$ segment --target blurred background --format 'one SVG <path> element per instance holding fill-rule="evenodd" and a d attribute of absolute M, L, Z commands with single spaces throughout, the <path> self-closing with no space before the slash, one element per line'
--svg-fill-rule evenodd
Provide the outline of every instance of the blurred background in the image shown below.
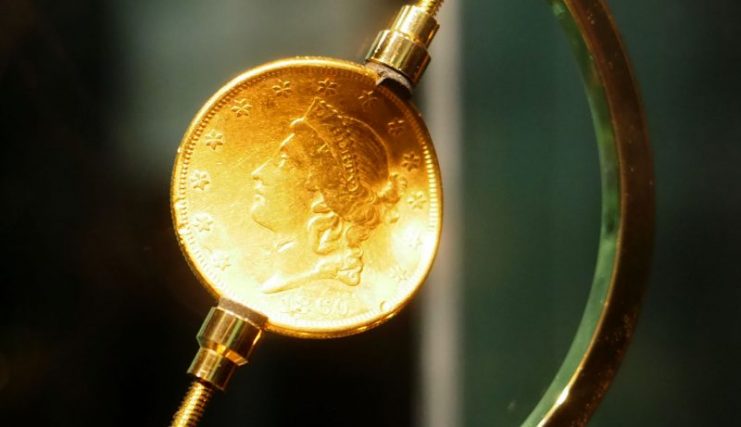
<path fill-rule="evenodd" d="M 177 247 L 169 216 L 169 175 L 179 139 L 201 104 L 231 76 L 266 61 L 292 55 L 323 55 L 360 61 L 373 38 L 403 2 L 387 0 L 240 0 L 197 1 L 0 0 L 0 126 L 2 133 L 0 314 L 0 426 L 166 425 L 188 386 L 185 371 L 196 350 L 195 334 L 213 300 L 191 274 Z M 589 291 L 598 241 L 600 197 L 597 151 L 577 66 L 546 2 L 448 0 L 443 8 L 442 29 L 434 43 L 433 64 L 416 99 L 429 123 L 443 167 L 446 195 L 446 221 L 441 254 L 424 292 L 397 319 L 362 335 L 330 341 L 299 340 L 270 335 L 224 393 L 210 405 L 203 425 L 330 426 L 520 426 L 545 391 L 568 349 Z M 595 426 L 732 425 L 739 402 L 741 238 L 741 121 L 741 3 L 724 0 L 706 3 L 624 0 L 611 4 L 641 84 L 653 144 L 657 179 L 657 233 L 652 275 L 637 333 L 615 382 L 593 420 Z"/>

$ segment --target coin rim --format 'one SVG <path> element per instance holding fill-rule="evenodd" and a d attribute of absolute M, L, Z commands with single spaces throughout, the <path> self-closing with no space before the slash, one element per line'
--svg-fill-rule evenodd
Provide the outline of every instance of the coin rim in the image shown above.
<path fill-rule="evenodd" d="M 408 294 L 398 300 L 394 307 L 388 312 L 373 316 L 369 316 L 370 320 L 357 321 L 344 325 L 330 325 L 321 327 L 293 326 L 273 322 L 268 314 L 232 300 L 230 302 L 267 318 L 264 329 L 289 336 L 308 338 L 331 338 L 356 334 L 373 328 L 389 320 L 402 310 L 415 296 L 428 276 L 437 253 L 442 230 L 443 212 L 443 197 L 439 165 L 430 134 L 419 112 L 413 104 L 402 99 L 393 91 L 384 87 L 379 87 L 386 97 L 402 110 L 407 110 L 416 119 L 415 139 L 427 152 L 424 160 L 428 190 L 438 208 L 434 209 L 432 202 L 427 216 L 436 223 L 425 226 L 430 230 L 434 230 L 435 246 L 427 258 L 420 260 L 415 271 L 418 275 L 415 285 L 409 285 L 413 280 L 408 281 Z M 178 224 L 188 223 L 177 219 L 187 217 L 187 211 L 177 213 L 176 208 L 182 166 L 189 162 L 188 146 L 213 111 L 236 88 L 262 75 L 294 67 L 314 67 L 358 74 L 363 78 L 370 78 L 379 83 L 381 77 L 371 69 L 356 63 L 339 59 L 322 57 L 296 57 L 273 61 L 241 73 L 223 86 L 208 99 L 195 116 L 186 130 L 179 145 L 174 163 L 170 191 L 171 212 L 175 233 L 181 250 L 190 268 L 205 288 L 219 299 L 224 299 L 223 294 L 216 285 L 216 281 L 207 277 L 196 264 L 198 251 L 192 248 L 187 240 L 179 231 Z"/>

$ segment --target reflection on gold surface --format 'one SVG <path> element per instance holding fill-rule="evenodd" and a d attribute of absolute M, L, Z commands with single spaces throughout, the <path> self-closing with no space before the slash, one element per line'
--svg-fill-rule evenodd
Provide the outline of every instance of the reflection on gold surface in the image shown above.
<path fill-rule="evenodd" d="M 360 284 L 363 267 L 363 244 L 382 220 L 394 222 L 399 218 L 394 209 L 402 193 L 403 181 L 397 174 L 389 175 L 387 152 L 379 136 L 365 123 L 343 115 L 323 99 L 315 98 L 306 114 L 290 123 L 291 134 L 279 145 L 277 152 L 251 173 L 255 183 L 255 198 L 251 209 L 252 219 L 276 234 L 276 252 L 280 252 L 278 270 L 259 287 L 263 293 L 272 293 L 285 291 L 316 280 L 335 280 L 351 287 Z"/>
<path fill-rule="evenodd" d="M 184 138 L 176 162 L 172 187 L 173 213 L 180 243 L 193 268 L 214 293 L 268 318 L 265 328 L 291 335 L 325 337 L 362 331 L 392 316 L 410 299 L 429 270 L 440 232 L 440 177 L 429 136 L 416 110 L 384 86 L 377 86 L 378 74 L 362 66 L 338 60 L 310 58 L 276 62 L 241 75 L 214 96 L 199 113 Z"/>

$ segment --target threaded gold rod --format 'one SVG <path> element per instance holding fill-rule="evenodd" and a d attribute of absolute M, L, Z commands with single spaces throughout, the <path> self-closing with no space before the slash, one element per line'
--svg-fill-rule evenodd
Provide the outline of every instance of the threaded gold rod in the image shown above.
<path fill-rule="evenodd" d="M 207 404 L 214 392 L 214 388 L 203 382 L 197 380 L 192 383 L 179 409 L 174 416 L 171 427 L 195 427 L 200 420 L 205 410 Z"/>
<path fill-rule="evenodd" d="M 417 6 L 423 9 L 432 16 L 436 15 L 444 1 L 445 0 L 420 0 Z"/>

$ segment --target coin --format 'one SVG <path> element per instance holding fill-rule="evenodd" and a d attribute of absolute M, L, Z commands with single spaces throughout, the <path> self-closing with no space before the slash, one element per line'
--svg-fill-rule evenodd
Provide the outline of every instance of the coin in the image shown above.
<path fill-rule="evenodd" d="M 438 245 L 441 226 L 441 189 L 439 169 L 427 129 L 415 108 L 386 87 L 375 85 L 379 77 L 374 71 L 355 63 L 325 58 L 297 58 L 271 63 L 240 75 L 217 92 L 194 118 L 180 145 L 174 167 L 171 192 L 174 223 L 179 243 L 194 272 L 213 294 L 266 317 L 266 330 L 301 337 L 335 337 L 364 331 L 392 317 L 411 299 L 428 273 Z"/>

